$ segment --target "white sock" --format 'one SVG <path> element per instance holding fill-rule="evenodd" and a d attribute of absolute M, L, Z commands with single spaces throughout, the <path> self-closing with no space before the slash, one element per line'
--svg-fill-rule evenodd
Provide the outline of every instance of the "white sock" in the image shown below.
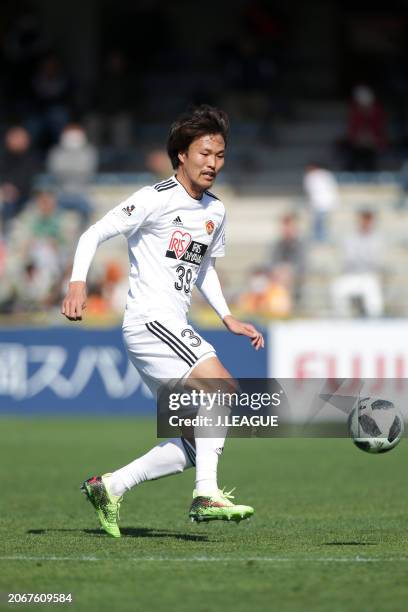
<path fill-rule="evenodd" d="M 218 492 L 217 474 L 218 460 L 223 451 L 226 436 L 229 427 L 215 426 L 211 430 L 206 428 L 205 432 L 213 437 L 199 437 L 203 430 L 199 425 L 196 429 L 196 436 L 195 440 L 196 450 L 196 480 L 195 489 L 198 494 L 205 494 Z M 229 412 L 228 406 L 216 405 L 216 414 L 225 417 Z M 197 413 L 201 416 L 206 414 L 207 407 L 202 405 Z"/>
<path fill-rule="evenodd" d="M 110 493 L 115 496 L 120 496 L 133 487 L 149 480 L 154 480 L 166 476 L 182 472 L 186 469 L 194 466 L 195 456 L 194 448 L 186 439 L 174 438 L 161 443 L 139 458 L 133 461 L 129 464 L 113 472 L 110 481 Z"/>
<path fill-rule="evenodd" d="M 195 438 L 196 452 L 196 482 L 195 489 L 197 493 L 201 494 L 218 492 L 217 475 L 218 459 L 223 450 L 225 438 Z"/>

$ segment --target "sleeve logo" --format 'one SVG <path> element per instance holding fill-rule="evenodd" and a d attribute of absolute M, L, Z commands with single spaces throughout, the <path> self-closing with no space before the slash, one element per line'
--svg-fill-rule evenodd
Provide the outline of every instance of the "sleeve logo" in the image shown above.
<path fill-rule="evenodd" d="M 131 216 L 132 213 L 136 206 L 132 205 L 130 206 L 129 206 L 122 208 L 122 210 L 127 216 Z"/>

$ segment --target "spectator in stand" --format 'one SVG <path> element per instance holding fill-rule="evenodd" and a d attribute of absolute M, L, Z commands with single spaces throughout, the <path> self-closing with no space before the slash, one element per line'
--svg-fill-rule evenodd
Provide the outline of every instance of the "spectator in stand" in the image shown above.
<path fill-rule="evenodd" d="M 384 258 L 383 240 L 375 228 L 375 214 L 369 210 L 364 210 L 359 212 L 357 221 L 358 225 L 357 230 L 345 238 L 342 245 L 342 253 L 344 270 L 342 275 L 333 282 L 332 289 L 332 300 L 335 314 L 342 317 L 353 316 L 353 306 L 357 300 L 363 315 L 369 317 L 380 317 L 384 310 L 384 303 L 381 282 L 381 274 L 383 270 Z"/>
<path fill-rule="evenodd" d="M 253 315 L 259 315 L 271 318 L 281 318 L 289 316 L 292 311 L 292 302 L 290 294 L 290 272 L 286 264 L 281 264 L 273 269 L 272 273 L 263 268 L 257 268 L 252 270 L 247 284 L 249 289 L 241 295 L 238 306 L 245 311 Z"/>
<path fill-rule="evenodd" d="M 31 81 L 34 69 L 39 60 L 49 51 L 51 43 L 49 34 L 33 8 L 20 3 L 20 12 L 10 23 L 8 29 L 2 31 L 2 43 L 3 59 L 2 66 L 5 79 L 3 83 L 6 111 L 9 116 L 13 116 L 17 113 L 21 118 L 27 116 L 32 108 L 33 99 Z M 8 20 L 4 18 L 2 23 L 3 29 Z"/>
<path fill-rule="evenodd" d="M 17 313 L 34 312 L 42 311 L 46 303 L 50 288 L 48 283 L 44 283 L 44 277 L 39 267 L 32 261 L 28 261 L 24 266 L 24 268 L 14 283 L 14 290 L 13 311 Z"/>
<path fill-rule="evenodd" d="M 31 225 L 31 230 L 32 236 L 41 239 L 45 239 L 54 240 L 59 246 L 63 242 L 63 238 L 60 215 L 58 211 L 55 197 L 53 193 L 49 192 L 39 192 L 36 197 L 36 206 Z"/>
<path fill-rule="evenodd" d="M 109 52 L 106 59 L 100 85 L 95 97 L 94 109 L 88 116 L 86 125 L 92 141 L 98 146 L 105 144 L 121 150 L 131 147 L 133 142 L 133 114 L 138 107 L 139 100 L 135 93 L 135 87 L 137 81 L 130 71 L 125 54 L 119 49 L 114 49 Z"/>
<path fill-rule="evenodd" d="M 353 171 L 373 171 L 377 170 L 378 154 L 383 151 L 386 145 L 385 114 L 382 106 L 375 96 L 373 90 L 364 85 L 359 85 L 353 89 L 349 111 L 348 126 L 348 135 L 349 155 L 348 170 Z"/>
<path fill-rule="evenodd" d="M 408 159 L 402 165 L 399 175 L 399 180 L 400 192 L 398 201 L 396 203 L 396 208 L 401 209 L 408 209 Z"/>
<path fill-rule="evenodd" d="M 4 234 L 8 233 L 10 223 L 23 209 L 27 203 L 31 195 L 31 191 L 36 168 L 35 161 L 30 149 L 30 137 L 27 131 L 21 126 L 13 126 L 7 130 L 5 137 L 5 150 L 1 161 L 0 172 L 0 180 L 1 198 L 0 203 L 1 223 Z"/>
<path fill-rule="evenodd" d="M 0 314 L 8 314 L 12 312 L 14 299 L 13 286 L 7 269 L 8 257 L 6 246 L 0 235 Z"/>
<path fill-rule="evenodd" d="M 59 145 L 52 148 L 47 159 L 47 169 L 57 184 L 58 190 L 58 206 L 60 210 L 74 210 L 79 214 L 81 221 L 81 230 L 85 229 L 88 225 L 92 210 L 92 206 L 89 194 L 89 186 L 97 170 L 98 160 L 97 150 L 88 141 L 84 129 L 78 124 L 68 124 L 62 132 Z"/>
<path fill-rule="evenodd" d="M 69 108 L 70 86 L 69 80 L 58 57 L 51 55 L 42 60 L 32 78 L 32 97 L 35 108 L 28 122 L 30 131 L 36 144 L 42 149 L 46 149 L 57 142 L 64 127 L 69 121 Z"/>
<path fill-rule="evenodd" d="M 126 306 L 127 295 L 129 287 L 128 278 L 119 262 L 113 260 L 106 264 L 104 280 L 104 295 L 108 298 L 111 311 L 116 314 L 122 314 Z"/>
<path fill-rule="evenodd" d="M 322 242 L 327 241 L 327 218 L 330 212 L 337 206 L 339 194 L 337 181 L 333 173 L 320 164 L 316 163 L 311 163 L 306 166 L 303 181 L 303 185 L 312 214 L 312 237 L 315 241 Z"/>
<path fill-rule="evenodd" d="M 259 267 L 259 268 L 252 269 L 246 283 L 247 290 L 241 294 L 238 306 L 247 312 L 254 314 L 260 313 L 263 309 L 265 295 L 269 285 L 269 272 L 266 268 Z"/>
<path fill-rule="evenodd" d="M 283 264 L 286 266 L 289 282 L 290 293 L 295 303 L 299 303 L 301 292 L 305 267 L 306 246 L 303 240 L 299 236 L 299 230 L 295 214 L 286 214 L 281 221 L 281 230 L 279 238 L 273 247 L 271 257 L 271 265 L 272 271 Z"/>
<path fill-rule="evenodd" d="M 25 273 L 27 282 L 33 287 L 41 283 L 41 291 L 39 295 L 39 304 L 52 306 L 56 302 L 51 298 L 56 292 L 56 287 L 60 285 L 60 280 L 63 273 L 64 239 L 60 215 L 57 209 L 55 197 L 52 193 L 42 192 L 37 195 L 33 212 L 31 218 L 27 217 L 26 221 L 30 229 L 28 240 L 25 246 L 26 258 L 26 266 Z M 20 289 L 19 294 L 23 295 L 25 291 Z"/>
<path fill-rule="evenodd" d="M 5 271 L 6 267 L 6 253 L 7 253 L 5 244 L 0 235 L 0 279 L 1 279 Z"/>
<path fill-rule="evenodd" d="M 267 316 L 275 318 L 285 318 L 291 316 L 293 309 L 293 304 L 291 296 L 292 274 L 292 268 L 287 264 L 282 264 L 275 266 L 270 275 L 269 284 L 265 295 L 264 312 Z"/>
<path fill-rule="evenodd" d="M 90 284 L 88 292 L 87 305 L 87 310 L 88 316 L 92 317 L 96 317 L 105 316 L 110 314 L 109 301 L 104 295 L 103 286 L 103 280 L 101 279 Z"/>

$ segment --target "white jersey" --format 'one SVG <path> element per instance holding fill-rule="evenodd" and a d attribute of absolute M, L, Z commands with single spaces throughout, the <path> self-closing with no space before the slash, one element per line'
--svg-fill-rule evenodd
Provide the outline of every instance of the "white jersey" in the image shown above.
<path fill-rule="evenodd" d="M 225 208 L 221 201 L 207 190 L 199 201 L 191 197 L 174 176 L 153 186 L 142 188 L 109 212 L 105 219 L 111 223 L 116 231 L 127 237 L 130 262 L 129 290 L 125 314 L 124 324 L 133 323 L 144 323 L 165 317 L 174 316 L 185 319 L 190 305 L 192 291 L 204 259 L 224 256 L 225 240 Z"/>

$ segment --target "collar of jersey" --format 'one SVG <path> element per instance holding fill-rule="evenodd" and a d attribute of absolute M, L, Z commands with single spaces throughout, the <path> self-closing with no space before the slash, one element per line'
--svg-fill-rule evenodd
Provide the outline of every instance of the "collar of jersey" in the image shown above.
<path fill-rule="evenodd" d="M 174 175 L 170 178 L 173 178 L 177 184 L 183 191 L 188 198 L 192 201 L 197 203 L 201 203 L 203 200 L 203 196 L 204 198 L 205 190 L 203 193 L 200 199 L 193 198 L 188 192 L 186 189 L 176 177 L 176 175 Z"/>

